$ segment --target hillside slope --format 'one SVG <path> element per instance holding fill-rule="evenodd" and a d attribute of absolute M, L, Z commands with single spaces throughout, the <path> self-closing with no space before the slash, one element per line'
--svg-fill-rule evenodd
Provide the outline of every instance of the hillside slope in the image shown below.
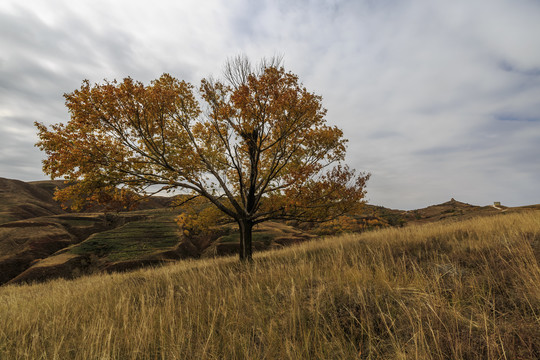
<path fill-rule="evenodd" d="M 448 221 L 327 238 L 275 251 L 255 253 L 253 264 L 242 264 L 234 257 L 177 262 L 173 265 L 121 274 L 91 276 L 71 281 L 58 280 L 34 286 L 7 286 L 0 289 L 0 358 L 65 359 L 435 359 L 540 359 L 540 218 L 537 211 L 453 221 Z"/>
<path fill-rule="evenodd" d="M 239 238 L 235 225 L 223 226 L 215 237 L 187 238 L 178 231 L 175 221 L 178 211 L 169 207 L 172 197 L 152 197 L 140 206 L 140 210 L 116 213 L 67 213 L 53 200 L 54 188 L 65 186 L 63 181 L 42 181 L 26 183 L 20 181 L 0 178 L 0 284 L 39 281 L 60 277 L 72 278 L 85 274 L 107 271 L 120 271 L 175 261 L 186 258 L 213 257 L 237 253 Z M 479 216 L 490 216 L 500 214 L 503 209 L 507 213 L 525 211 L 534 207 L 496 209 L 490 206 L 483 207 L 467 204 L 453 199 L 444 203 L 412 211 L 393 210 L 378 206 L 366 205 L 362 211 L 352 216 L 353 227 L 343 227 L 340 222 L 317 226 L 303 224 L 270 222 L 258 225 L 254 230 L 254 249 L 258 251 L 277 248 L 313 239 L 318 235 L 330 235 L 340 231 L 364 231 L 393 226 L 397 227 L 432 222 L 461 220 Z"/>
<path fill-rule="evenodd" d="M 93 214 L 64 214 L 58 215 L 45 216 L 5 223 L 0 225 L 0 284 L 10 281 L 40 261 L 65 248 L 78 243 L 84 240 L 93 234 L 109 230 L 126 223 L 141 218 L 141 216 L 126 214 L 115 215 Z M 30 280 L 42 280 L 50 277 L 45 273 L 35 278 L 26 278 Z"/>
<path fill-rule="evenodd" d="M 64 211 L 58 203 L 53 200 L 54 186 L 54 182 L 44 182 L 28 183 L 12 179 L 0 178 L 0 224 L 25 219 L 37 217 L 64 213 Z M 60 187 L 63 182 L 57 182 Z"/>

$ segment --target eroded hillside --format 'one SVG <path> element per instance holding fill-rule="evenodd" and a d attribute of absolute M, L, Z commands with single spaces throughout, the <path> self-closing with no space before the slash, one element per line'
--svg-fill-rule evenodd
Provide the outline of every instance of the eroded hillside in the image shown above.
<path fill-rule="evenodd" d="M 235 224 L 223 225 L 210 236 L 186 237 L 179 229 L 175 220 L 180 211 L 170 206 L 172 198 L 162 197 L 151 197 L 135 211 L 105 213 L 93 207 L 92 212 L 67 213 L 53 198 L 56 187 L 66 185 L 61 181 L 43 181 L 26 183 L 22 181 L 0 178 L 0 284 L 39 281 L 55 278 L 71 278 L 98 272 L 122 271 L 152 265 L 164 264 L 186 258 L 213 257 L 238 253 L 239 236 Z M 366 231 L 387 227 L 396 227 L 440 221 L 451 221 L 535 209 L 540 205 L 515 208 L 470 205 L 453 199 L 447 202 L 412 211 L 395 210 L 366 204 L 361 212 L 326 224 L 306 224 L 269 222 L 261 224 L 254 228 L 253 245 L 256 251 L 272 249 L 310 240 L 318 236 L 347 232 Z"/>
<path fill-rule="evenodd" d="M 179 210 L 170 207 L 171 198 L 153 197 L 141 204 L 139 210 L 126 212 L 108 213 L 97 212 L 67 213 L 53 199 L 55 186 L 63 186 L 63 182 L 43 182 L 25 183 L 17 180 L 1 179 L 2 190 L 3 221 L 0 225 L 0 284 L 39 281 L 55 278 L 72 278 L 85 274 L 100 272 L 120 271 L 175 261 L 179 259 L 220 256 L 237 252 L 238 235 L 234 226 L 223 226 L 214 238 L 187 238 L 180 232 L 175 220 Z M 310 239 L 314 236 L 286 224 L 268 223 L 254 228 L 254 249 L 259 250 L 278 247 Z"/>

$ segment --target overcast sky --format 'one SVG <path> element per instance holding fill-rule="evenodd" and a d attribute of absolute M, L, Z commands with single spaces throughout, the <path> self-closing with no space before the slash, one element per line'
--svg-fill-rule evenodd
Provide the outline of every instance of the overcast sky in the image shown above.
<path fill-rule="evenodd" d="M 271 1 L 227 0 L 155 1 L 1 0 L 0 5 L 0 176 L 28 181 L 47 178 L 41 171 L 42 154 L 34 145 L 37 139 L 33 122 L 58 123 L 69 119 L 62 94 L 79 88 L 84 78 L 94 82 L 131 77 L 146 83 L 166 72 L 195 84 L 208 75 L 219 76 L 227 58 L 243 53 L 255 61 L 275 54 L 283 55 L 286 69 L 296 73 L 309 90 L 322 95 L 328 121 L 342 128 L 349 141 L 347 162 L 354 168 L 373 173 L 368 188 L 368 199 L 371 204 L 410 210 L 452 199 L 484 206 L 498 200 L 510 206 L 540 203 L 540 0 L 468 0 L 438 1 L 429 0 Z"/>

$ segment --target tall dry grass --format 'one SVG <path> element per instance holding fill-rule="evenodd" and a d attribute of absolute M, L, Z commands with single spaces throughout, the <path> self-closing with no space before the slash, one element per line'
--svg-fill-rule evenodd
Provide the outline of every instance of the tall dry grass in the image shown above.
<path fill-rule="evenodd" d="M 435 224 L 324 239 L 277 251 L 257 254 L 252 265 L 239 264 L 235 258 L 181 262 L 176 265 L 124 274 L 93 276 L 71 281 L 58 280 L 42 285 L 0 287 L 0 359 L 422 359 L 540 359 L 540 219 L 539 212 L 472 219 L 457 223 Z"/>

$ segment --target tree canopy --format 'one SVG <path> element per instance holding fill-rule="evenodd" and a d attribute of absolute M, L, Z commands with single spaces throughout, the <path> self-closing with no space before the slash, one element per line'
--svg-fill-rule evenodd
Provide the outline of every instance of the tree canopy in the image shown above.
<path fill-rule="evenodd" d="M 119 199 L 128 194 L 143 194 L 150 188 L 167 191 L 181 189 L 205 198 L 223 213 L 238 223 L 240 231 L 240 259 L 251 259 L 251 234 L 254 224 L 273 219 L 309 221 L 321 221 L 332 219 L 351 211 L 363 200 L 369 174 L 358 173 L 343 164 L 346 152 L 346 142 L 340 129 L 327 124 L 321 96 L 308 91 L 299 81 L 298 76 L 285 70 L 277 61 L 264 62 L 254 68 L 245 57 L 228 61 L 223 80 L 203 79 L 197 92 L 193 85 L 166 74 L 146 85 L 127 77 L 122 82 L 110 81 L 92 85 L 85 79 L 79 89 L 64 95 L 71 118 L 66 124 L 45 125 L 36 123 L 40 140 L 37 144 L 46 154 L 42 169 L 53 178 L 64 178 L 73 182 L 71 186 L 56 193 L 59 199 L 69 199 L 76 205 L 82 200 Z M 91 198 L 95 193 L 112 195 Z"/>

